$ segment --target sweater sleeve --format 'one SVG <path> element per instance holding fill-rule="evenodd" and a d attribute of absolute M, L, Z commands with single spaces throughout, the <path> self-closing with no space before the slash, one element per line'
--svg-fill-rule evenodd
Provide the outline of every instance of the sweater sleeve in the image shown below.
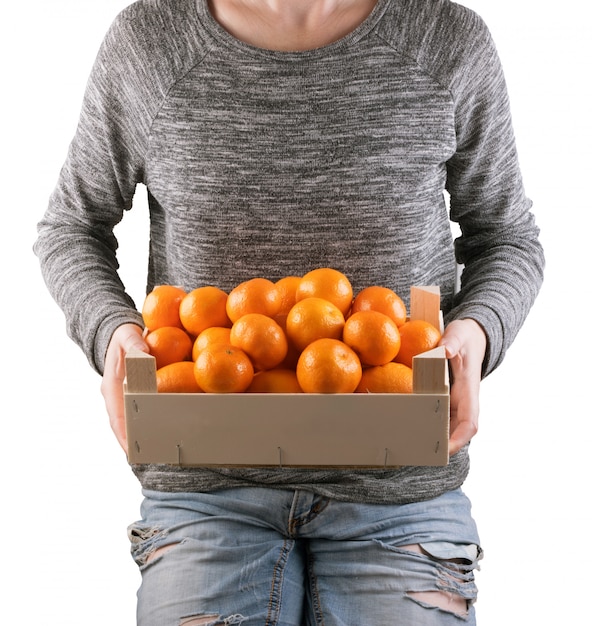
<path fill-rule="evenodd" d="M 455 106 L 457 149 L 447 165 L 447 187 L 450 194 L 451 219 L 460 225 L 461 235 L 455 242 L 457 261 L 464 266 L 459 293 L 455 297 L 453 308 L 446 314 L 446 322 L 460 318 L 472 318 L 480 323 L 488 336 L 488 349 L 482 373 L 488 374 L 499 365 L 523 323 L 538 293 L 543 279 L 544 257 L 531 207 L 531 202 L 525 195 L 515 144 L 506 85 L 500 61 L 489 32 L 479 18 L 472 14 L 474 34 L 463 51 L 464 58 L 452 89 Z"/>
<path fill-rule="evenodd" d="M 103 369 L 105 351 L 115 327 L 127 322 L 142 324 L 141 317 L 118 276 L 117 243 L 113 230 L 131 204 L 137 184 L 143 180 L 143 155 L 148 129 L 141 127 L 146 114 L 139 110 L 142 90 L 137 84 L 141 79 L 133 61 L 137 60 L 127 20 L 119 15 L 104 39 L 91 73 L 84 97 L 78 126 L 45 214 L 38 226 L 38 237 L 34 247 L 40 262 L 43 275 L 50 292 L 65 314 L 68 334 L 83 350 L 93 367 L 100 373 Z"/>

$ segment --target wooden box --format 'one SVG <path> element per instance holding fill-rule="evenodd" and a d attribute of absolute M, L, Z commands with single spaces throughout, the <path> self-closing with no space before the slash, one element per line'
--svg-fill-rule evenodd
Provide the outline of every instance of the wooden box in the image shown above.
<path fill-rule="evenodd" d="M 127 356 L 124 394 L 127 435 L 129 444 L 128 459 L 131 464 L 157 463 L 183 466 L 322 467 L 390 468 L 408 465 L 446 465 L 448 461 L 449 416 L 450 404 L 447 362 L 443 348 L 437 348 L 414 358 L 413 394 L 172 394 L 156 393 L 155 358 L 139 351 Z M 410 318 L 423 319 L 441 326 L 439 289 L 432 287 L 414 287 L 411 292 Z"/>

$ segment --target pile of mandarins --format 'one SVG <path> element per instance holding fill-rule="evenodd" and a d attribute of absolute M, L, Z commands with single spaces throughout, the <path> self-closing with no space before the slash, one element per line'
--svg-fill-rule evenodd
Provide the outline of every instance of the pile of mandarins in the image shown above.
<path fill-rule="evenodd" d="M 141 312 L 146 327 L 145 340 L 156 362 L 158 391 L 168 393 L 237 393 L 246 392 L 269 393 L 412 393 L 412 356 L 434 348 L 440 340 L 440 331 L 426 321 L 408 320 L 405 304 L 393 290 L 379 285 L 366 287 L 354 296 L 350 280 L 341 272 L 332 268 L 317 268 L 301 276 L 287 276 L 276 282 L 260 277 L 253 278 L 238 285 L 228 293 L 215 286 L 202 286 L 188 292 L 172 285 L 157 286 L 147 295 Z"/>

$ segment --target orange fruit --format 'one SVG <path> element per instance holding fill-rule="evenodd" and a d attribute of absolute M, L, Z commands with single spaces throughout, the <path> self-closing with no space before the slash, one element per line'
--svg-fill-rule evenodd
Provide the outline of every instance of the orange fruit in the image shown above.
<path fill-rule="evenodd" d="M 346 315 L 351 306 L 353 295 L 351 283 L 345 274 L 333 268 L 317 268 L 305 274 L 301 279 L 296 292 L 296 300 L 299 301 L 309 297 L 318 297 L 329 301 L 336 305 L 343 315 Z"/>
<path fill-rule="evenodd" d="M 198 355 L 194 365 L 194 375 L 199 387 L 208 393 L 240 393 L 246 391 L 253 379 L 254 373 L 254 368 L 247 354 L 242 350 L 230 344 L 213 344 L 203 349 Z"/>
<path fill-rule="evenodd" d="M 233 288 L 228 295 L 226 307 L 227 314 L 232 323 L 236 322 L 239 318 L 248 313 L 260 313 L 272 317 L 278 313 L 281 303 L 281 296 L 280 289 L 268 279 L 257 277 L 245 281 Z"/>
<path fill-rule="evenodd" d="M 159 393 L 196 393 L 202 391 L 197 382 L 194 373 L 194 364 L 190 361 L 182 361 L 169 364 L 161 368 L 156 370 L 157 389 Z"/>
<path fill-rule="evenodd" d="M 396 292 L 386 287 L 377 285 L 373 285 L 363 289 L 355 296 L 351 309 L 352 314 L 356 312 L 368 310 L 378 311 L 389 316 L 399 327 L 407 320 L 407 312 L 405 303 Z"/>
<path fill-rule="evenodd" d="M 219 288 L 214 286 L 202 286 L 191 291 L 184 297 L 180 304 L 179 311 L 180 319 L 183 326 L 186 330 L 194 336 L 198 335 L 205 329 L 212 326 L 230 327 L 231 323 L 226 313 L 226 303 L 228 298 L 228 294 Z"/>
<path fill-rule="evenodd" d="M 230 343 L 244 351 L 250 358 L 256 370 L 266 370 L 278 366 L 286 357 L 288 350 L 288 341 L 282 328 L 274 319 L 260 313 L 250 313 L 241 317 L 233 324 L 230 334 Z"/>
<path fill-rule="evenodd" d="M 398 327 L 392 319 L 380 311 L 367 310 L 354 313 L 346 320 L 343 330 L 343 341 L 355 351 L 364 365 L 376 366 L 385 364 L 393 360 L 399 351 L 401 342 Z"/>
<path fill-rule="evenodd" d="M 286 276 L 278 280 L 275 284 L 280 293 L 280 306 L 276 315 L 285 317 L 296 302 L 296 292 L 301 281 L 301 277 L 292 275 Z"/>
<path fill-rule="evenodd" d="M 161 327 L 149 332 L 145 337 L 145 341 L 149 348 L 150 354 L 155 357 L 157 369 L 169 364 L 190 359 L 192 351 L 193 342 L 190 336 L 182 328 L 165 326 Z"/>
<path fill-rule="evenodd" d="M 142 309 L 142 315 L 144 323 L 148 330 L 154 330 L 159 327 L 170 326 L 182 327 L 179 314 L 179 309 L 180 303 L 187 293 L 181 288 L 169 285 L 160 285 L 155 287 L 145 298 Z"/>
<path fill-rule="evenodd" d="M 315 341 L 305 348 L 299 358 L 296 371 L 298 382 L 305 393 L 350 393 L 354 392 L 360 381 L 362 374 L 362 367 L 359 359 L 354 351 L 340 340 L 328 338 L 323 338 Z"/>
<path fill-rule="evenodd" d="M 246 392 L 255 393 L 302 393 L 302 389 L 299 384 L 295 370 L 277 368 L 256 373 L 251 384 Z"/>
<path fill-rule="evenodd" d="M 287 315 L 278 315 L 273 318 L 280 325 L 286 336 L 288 344 L 288 348 L 286 356 L 282 362 L 278 366 L 277 368 L 294 370 L 295 372 L 297 362 L 300 355 L 301 350 L 298 349 L 287 333 Z"/>
<path fill-rule="evenodd" d="M 345 322 L 344 316 L 340 309 L 332 302 L 318 297 L 308 297 L 296 303 L 289 312 L 286 321 L 286 331 L 290 340 L 295 346 L 297 350 L 301 351 L 308 345 L 319 338 L 327 338 L 340 339 Z"/>
<path fill-rule="evenodd" d="M 401 346 L 395 360 L 412 368 L 412 363 L 413 357 L 436 347 L 441 339 L 441 334 L 439 330 L 431 324 L 423 320 L 409 320 L 399 327 Z"/>
<path fill-rule="evenodd" d="M 391 362 L 381 365 L 367 368 L 363 370 L 361 380 L 356 389 L 356 393 L 413 393 L 413 373 L 411 368 L 401 363 Z"/>
<path fill-rule="evenodd" d="M 230 343 L 230 327 L 211 326 L 203 330 L 196 338 L 193 344 L 192 353 L 192 360 L 195 361 L 199 352 L 206 347 L 215 343 L 221 344 L 226 344 Z"/>

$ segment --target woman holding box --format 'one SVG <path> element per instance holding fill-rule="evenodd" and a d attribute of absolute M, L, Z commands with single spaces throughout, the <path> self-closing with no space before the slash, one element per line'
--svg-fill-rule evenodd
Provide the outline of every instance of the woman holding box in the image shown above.
<path fill-rule="evenodd" d="M 48 286 L 65 313 L 70 334 L 103 378 L 102 388 L 115 436 L 126 451 L 122 398 L 123 358 L 131 348 L 145 349 L 141 317 L 118 277 L 114 228 L 131 206 L 139 183 L 146 186 L 151 210 L 148 285 L 173 284 L 189 289 L 210 283 L 226 289 L 256 275 L 274 279 L 323 266 L 336 267 L 350 277 L 355 290 L 371 284 L 385 284 L 403 296 L 415 283 L 440 285 L 446 328 L 442 339 L 452 370 L 450 462 L 447 466 L 373 470 L 190 468 L 145 465 L 133 467 L 144 491 L 142 520 L 129 527 L 133 553 L 143 575 L 138 604 L 138 625 L 147 626 L 250 623 L 287 625 L 420 624 L 475 623 L 473 572 L 482 554 L 468 499 L 460 489 L 469 469 L 468 443 L 477 430 L 479 382 L 499 365 L 527 315 L 541 285 L 544 261 L 537 230 L 520 175 L 503 72 L 488 30 L 476 13 L 448 0 L 139 0 L 122 11 L 108 31 L 90 76 L 77 131 L 39 232 L 36 248 Z M 455 290 L 456 263 L 464 265 L 460 290 Z M 461 236 L 453 242 L 449 219 L 460 224 Z"/>

